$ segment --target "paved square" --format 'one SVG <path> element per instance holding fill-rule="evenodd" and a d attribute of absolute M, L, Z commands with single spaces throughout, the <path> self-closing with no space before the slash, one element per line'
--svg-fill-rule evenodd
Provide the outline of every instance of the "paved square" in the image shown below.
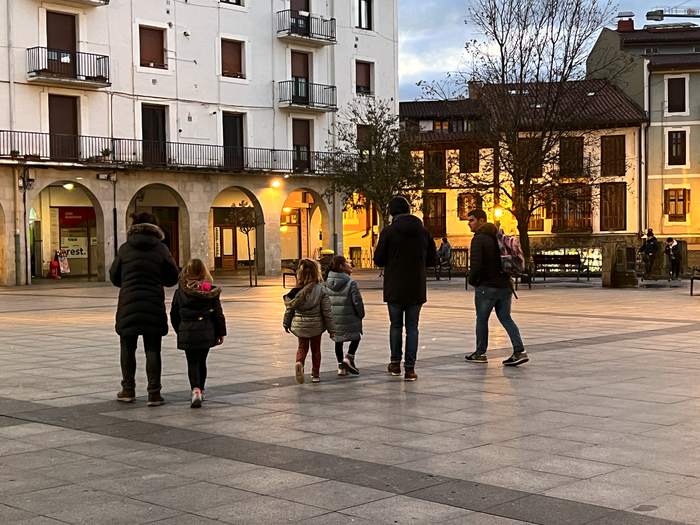
<path fill-rule="evenodd" d="M 507 336 L 493 316 L 488 366 L 465 363 L 463 356 L 474 349 L 473 291 L 465 291 L 463 278 L 429 283 L 429 301 L 421 313 L 418 382 L 408 383 L 388 375 L 388 318 L 376 272 L 356 272 L 368 313 L 357 357 L 360 376 L 337 377 L 332 341 L 323 337 L 322 383 L 298 385 L 293 378 L 296 340 L 282 330 L 283 292 L 278 278 L 260 278 L 261 287 L 249 290 L 237 276 L 221 280 L 229 333 L 225 344 L 210 353 L 206 403 L 201 410 L 191 410 L 184 353 L 176 349 L 172 332 L 163 342 L 164 407 L 146 407 L 144 357 L 138 351 L 137 404 L 123 405 L 114 400 L 120 381 L 118 338 L 113 330 L 117 290 L 106 283 L 66 282 L 0 290 L 0 524 L 255 524 L 298 523 L 326 525 L 384 523 L 506 525 L 529 523 L 548 525 L 625 525 L 700 524 L 700 400 L 698 347 L 700 298 L 689 296 L 685 285 L 618 290 L 568 280 L 520 291 L 513 312 L 532 362 L 517 368 L 503 368 L 499 361 L 511 354 Z"/>

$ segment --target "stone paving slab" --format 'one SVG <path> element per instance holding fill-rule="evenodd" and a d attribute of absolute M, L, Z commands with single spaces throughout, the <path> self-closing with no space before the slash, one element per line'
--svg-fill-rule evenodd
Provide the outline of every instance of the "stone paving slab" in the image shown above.
<path fill-rule="evenodd" d="M 164 525 L 226 523 L 429 523 L 493 525 L 538 524 L 659 525 L 700 522 L 700 427 L 697 384 L 698 299 L 689 297 L 685 286 L 628 290 L 601 289 L 596 283 L 550 283 L 521 291 L 513 309 L 532 361 L 519 369 L 502 368 L 499 360 L 510 354 L 507 335 L 493 319 L 488 366 L 476 367 L 462 361 L 474 344 L 474 298 L 461 279 L 429 283 L 429 302 L 422 311 L 417 383 L 406 383 L 386 375 L 388 319 L 375 271 L 357 277 L 369 311 L 358 355 L 359 377 L 337 378 L 331 342 L 324 338 L 323 383 L 298 386 L 293 377 L 294 339 L 280 330 L 283 291 L 275 279 L 261 278 L 261 288 L 250 290 L 224 280 L 224 307 L 231 335 L 223 347 L 212 350 L 205 408 L 189 410 L 185 361 L 171 334 L 163 340 L 165 406 L 146 408 L 144 398 L 128 406 L 114 401 L 119 379 L 118 339 L 112 330 L 117 290 L 100 284 L 0 289 L 0 484 L 0 522 L 29 524 L 72 523 L 159 523 Z M 140 397 L 146 384 L 140 355 L 137 381 Z"/>

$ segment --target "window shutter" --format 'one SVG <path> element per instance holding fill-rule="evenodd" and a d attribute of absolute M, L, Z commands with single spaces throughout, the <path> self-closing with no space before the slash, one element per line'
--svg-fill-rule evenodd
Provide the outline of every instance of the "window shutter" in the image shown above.
<path fill-rule="evenodd" d="M 308 79 L 309 75 L 308 55 L 304 53 L 293 52 L 291 53 L 292 69 L 292 76 L 296 78 L 303 78 Z"/>
<path fill-rule="evenodd" d="M 671 190 L 666 189 L 665 191 L 664 189 L 664 214 L 668 215 L 669 214 L 671 213 L 670 204 L 670 194 Z"/>
<path fill-rule="evenodd" d="M 165 60 L 164 37 L 165 31 L 161 29 L 143 27 L 139 27 L 140 62 L 142 67 L 166 68 Z"/>
<path fill-rule="evenodd" d="M 222 75 L 228 77 L 243 78 L 242 63 L 242 46 L 241 42 L 222 40 L 221 43 L 222 69 Z"/>
<path fill-rule="evenodd" d="M 369 144 L 371 128 L 369 125 L 363 125 L 357 124 L 357 146 L 358 150 L 362 151 L 366 151 L 370 148 L 370 144 Z"/>
<path fill-rule="evenodd" d="M 480 170 L 479 154 L 479 150 L 471 149 L 461 149 L 460 152 L 460 173 L 478 173 Z"/>
<path fill-rule="evenodd" d="M 669 113 L 684 112 L 686 111 L 685 100 L 685 78 L 669 78 L 667 81 L 667 109 Z"/>
<path fill-rule="evenodd" d="M 296 146 L 306 146 L 308 149 L 310 145 L 310 128 L 309 123 L 311 122 L 307 120 L 293 119 L 293 144 Z"/>
<path fill-rule="evenodd" d="M 358 92 L 371 92 L 371 63 L 356 61 L 356 84 Z"/>
<path fill-rule="evenodd" d="M 309 0 L 291 0 L 290 6 L 291 10 L 296 11 L 301 11 L 308 12 L 310 11 L 309 6 Z"/>
<path fill-rule="evenodd" d="M 687 216 L 690 213 L 690 189 L 684 189 L 684 203 L 683 214 Z"/>
<path fill-rule="evenodd" d="M 601 175 L 605 177 L 621 177 L 625 175 L 626 167 L 625 165 L 626 161 L 625 138 L 624 134 L 616 136 L 601 137 Z"/>

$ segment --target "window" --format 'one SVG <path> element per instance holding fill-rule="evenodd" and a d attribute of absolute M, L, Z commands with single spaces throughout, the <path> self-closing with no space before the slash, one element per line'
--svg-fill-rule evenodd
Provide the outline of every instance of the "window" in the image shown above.
<path fill-rule="evenodd" d="M 645 54 L 649 55 L 650 54 L 658 54 L 659 52 L 659 48 L 646 48 L 645 50 Z"/>
<path fill-rule="evenodd" d="M 441 237 L 446 235 L 446 193 L 426 193 L 424 197 L 424 225 L 430 232 L 433 237 Z"/>
<path fill-rule="evenodd" d="M 445 188 L 447 185 L 446 177 L 447 173 L 446 168 L 446 155 L 445 151 L 431 151 L 426 152 L 425 181 L 425 188 L 436 189 Z"/>
<path fill-rule="evenodd" d="M 480 170 L 480 157 L 479 150 L 475 149 L 460 149 L 459 154 L 459 163 L 460 173 L 478 173 Z"/>
<path fill-rule="evenodd" d="M 664 212 L 667 216 L 669 222 L 686 222 L 690 207 L 690 190 L 678 188 L 679 189 L 666 189 L 664 192 L 664 199 L 665 201 Z"/>
<path fill-rule="evenodd" d="M 544 227 L 545 211 L 544 207 L 538 206 L 532 213 L 529 220 L 528 227 L 528 231 L 544 231 Z"/>
<path fill-rule="evenodd" d="M 451 122 L 450 123 L 450 131 L 453 132 L 463 132 L 464 130 L 464 121 L 462 120 L 455 120 Z"/>
<path fill-rule="evenodd" d="M 222 76 L 234 78 L 245 78 L 243 71 L 243 44 L 237 41 L 221 40 L 221 47 Z"/>
<path fill-rule="evenodd" d="M 607 136 L 601 138 L 601 175 L 605 177 L 621 177 L 625 175 L 626 167 L 625 135 L 617 135 L 615 136 Z"/>
<path fill-rule="evenodd" d="M 667 113 L 686 113 L 686 77 L 671 77 L 666 79 L 667 101 Z"/>
<path fill-rule="evenodd" d="M 161 29 L 139 26 L 139 33 L 140 57 L 140 66 L 163 69 L 167 69 L 165 57 L 165 30 Z"/>
<path fill-rule="evenodd" d="M 369 153 L 369 149 L 371 148 L 371 125 L 363 125 L 357 124 L 357 149 L 364 154 Z"/>
<path fill-rule="evenodd" d="M 686 157 L 686 130 L 677 130 L 675 131 L 668 131 L 668 166 L 684 166 L 687 164 Z"/>
<path fill-rule="evenodd" d="M 475 209 L 482 209 L 483 205 L 483 199 L 481 195 L 477 193 L 462 193 L 458 195 L 457 202 L 458 216 L 460 220 L 468 220 L 468 213 Z"/>
<path fill-rule="evenodd" d="M 220 2 L 225 3 L 241 6 L 243 5 L 242 0 L 220 0 Z"/>
<path fill-rule="evenodd" d="M 367 62 L 356 61 L 356 93 L 367 95 L 372 95 L 371 80 L 372 64 Z"/>
<path fill-rule="evenodd" d="M 583 137 L 568 137 L 560 139 L 560 148 L 559 165 L 561 175 L 565 177 L 580 177 L 583 173 Z"/>
<path fill-rule="evenodd" d="M 293 168 L 295 172 L 299 172 L 308 171 L 310 167 L 310 162 L 311 126 L 311 121 L 298 119 L 293 119 L 292 123 L 293 145 Z"/>
<path fill-rule="evenodd" d="M 434 128 L 433 126 L 434 131 L 441 133 L 445 133 L 449 132 L 449 122 L 447 121 L 434 121 Z"/>
<path fill-rule="evenodd" d="M 553 205 L 552 222 L 552 231 L 556 232 L 565 231 L 592 231 L 591 208 L 591 187 L 579 185 L 566 185 L 562 187 L 562 194 L 558 196 Z"/>
<path fill-rule="evenodd" d="M 601 200 L 600 207 L 600 229 L 603 231 L 618 231 L 626 229 L 626 202 L 627 186 L 625 182 L 619 183 L 605 183 L 600 185 L 600 196 Z"/>
<path fill-rule="evenodd" d="M 356 2 L 355 22 L 356 27 L 362 29 L 371 30 L 373 26 L 372 13 L 372 0 L 355 0 Z"/>

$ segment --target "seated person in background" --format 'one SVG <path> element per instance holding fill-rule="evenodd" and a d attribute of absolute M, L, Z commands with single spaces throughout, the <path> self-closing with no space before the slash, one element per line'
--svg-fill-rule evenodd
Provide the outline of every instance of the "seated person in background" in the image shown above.
<path fill-rule="evenodd" d="M 449 263 L 451 258 L 451 245 L 448 241 L 446 237 L 442 237 L 442 243 L 440 247 L 437 252 L 438 259 L 440 264 Z"/>

